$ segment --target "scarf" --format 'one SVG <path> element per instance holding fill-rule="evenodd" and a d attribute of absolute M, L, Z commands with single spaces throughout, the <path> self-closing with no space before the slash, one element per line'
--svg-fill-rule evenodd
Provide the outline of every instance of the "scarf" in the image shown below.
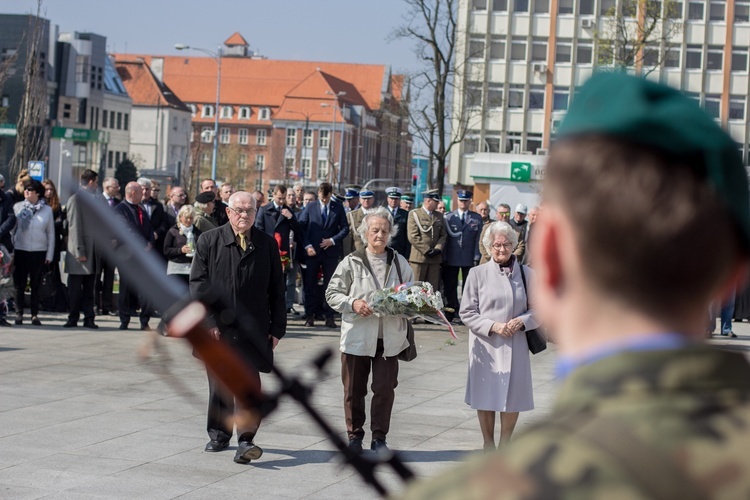
<path fill-rule="evenodd" d="M 22 206 L 17 216 L 18 222 L 19 220 L 19 225 L 22 230 L 26 230 L 29 228 L 31 221 L 36 214 L 41 210 L 46 203 L 45 203 L 44 199 L 40 199 L 35 205 L 30 203 L 27 199 L 22 202 Z"/>

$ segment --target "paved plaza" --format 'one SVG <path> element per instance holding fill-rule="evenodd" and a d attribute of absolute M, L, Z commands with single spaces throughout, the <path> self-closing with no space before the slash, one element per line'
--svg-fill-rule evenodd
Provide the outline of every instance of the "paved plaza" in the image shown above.
<path fill-rule="evenodd" d="M 24 499 L 143 498 L 147 499 L 260 498 L 287 499 L 310 498 L 377 498 L 351 468 L 343 465 L 322 433 L 297 403 L 287 399 L 265 420 L 255 441 L 266 451 L 260 460 L 244 466 L 233 463 L 236 439 L 226 452 L 204 453 L 207 383 L 203 366 L 191 356 L 187 343 L 135 330 L 119 331 L 114 318 L 98 317 L 99 330 L 62 329 L 63 315 L 42 315 L 44 327 L 18 326 L 0 329 L 0 498 Z M 388 443 L 420 477 L 431 477 L 479 452 L 482 442 L 475 414 L 463 402 L 467 360 L 466 327 L 456 329 L 460 339 L 451 344 L 446 329 L 419 323 L 416 333 L 420 356 L 411 363 L 401 363 L 394 413 Z M 338 348 L 339 330 L 302 328 L 302 320 L 294 320 L 276 351 L 277 363 L 288 373 L 298 374 L 314 387 L 313 403 L 336 429 L 344 430 L 339 358 L 335 356 L 321 377 L 308 364 L 322 348 Z M 558 385 L 554 378 L 554 347 L 532 358 L 536 410 L 520 415 L 518 431 L 548 412 Z M 750 324 L 735 324 L 739 340 L 720 339 L 713 342 L 742 350 L 750 346 Z M 393 493 L 404 487 L 391 470 L 383 469 L 377 474 Z M 273 389 L 275 381 L 264 375 L 264 388 Z"/>

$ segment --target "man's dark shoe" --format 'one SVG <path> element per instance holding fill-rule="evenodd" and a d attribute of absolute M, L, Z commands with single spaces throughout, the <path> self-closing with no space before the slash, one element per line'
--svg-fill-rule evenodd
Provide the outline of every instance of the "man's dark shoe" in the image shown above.
<path fill-rule="evenodd" d="M 300 316 L 300 313 L 297 311 L 292 307 L 287 309 L 287 314 L 289 314 L 295 316 Z"/>
<path fill-rule="evenodd" d="M 313 316 L 311 316 L 307 318 L 305 322 L 305 326 L 312 327 L 316 326 L 315 325 L 314 321 L 315 321 Z"/>
<path fill-rule="evenodd" d="M 108 311 L 106 314 L 110 316 L 119 316 L 119 313 L 116 311 Z"/>
<path fill-rule="evenodd" d="M 42 324 L 40 320 L 39 320 L 37 316 L 32 316 L 31 323 L 32 325 L 37 326 L 42 326 Z"/>
<path fill-rule="evenodd" d="M 372 450 L 379 453 L 389 451 L 389 449 L 384 439 L 374 439 L 371 443 L 371 450 Z"/>
<path fill-rule="evenodd" d="M 229 441 L 222 441 L 210 440 L 205 447 L 205 452 L 217 452 L 221 451 L 225 449 L 229 446 Z"/>
<path fill-rule="evenodd" d="M 728 336 L 731 338 L 737 338 L 737 335 L 732 331 L 722 331 L 721 334 L 723 336 Z"/>
<path fill-rule="evenodd" d="M 323 321 L 325 318 L 323 314 L 316 314 L 315 317 L 315 319 L 319 321 Z"/>
<path fill-rule="evenodd" d="M 77 321 L 69 320 L 62 326 L 65 328 L 77 328 L 78 324 L 77 325 Z"/>
<path fill-rule="evenodd" d="M 119 327 L 117 328 L 120 330 L 127 330 L 128 328 L 128 323 L 120 323 Z"/>
<path fill-rule="evenodd" d="M 325 324 L 326 327 L 329 328 L 338 328 L 338 327 L 333 318 L 327 318 Z"/>
<path fill-rule="evenodd" d="M 10 322 L 9 323 L 5 317 L 0 317 L 0 326 L 4 326 L 8 327 L 12 326 Z"/>
<path fill-rule="evenodd" d="M 83 324 L 84 329 L 85 328 L 92 329 L 96 329 L 100 328 L 95 324 L 93 320 L 85 320 Z"/>
<path fill-rule="evenodd" d="M 243 441 L 238 444 L 237 451 L 233 460 L 237 463 L 242 464 L 246 464 L 261 457 L 263 453 L 263 450 L 252 442 Z"/>
<path fill-rule="evenodd" d="M 358 455 L 362 453 L 363 449 L 363 440 L 360 438 L 354 438 L 349 440 L 348 448 L 353 452 Z"/>
<path fill-rule="evenodd" d="M 146 324 L 141 324 L 140 329 L 143 331 L 150 331 L 151 329 L 151 327 L 147 324 L 149 323 L 144 323 Z"/>

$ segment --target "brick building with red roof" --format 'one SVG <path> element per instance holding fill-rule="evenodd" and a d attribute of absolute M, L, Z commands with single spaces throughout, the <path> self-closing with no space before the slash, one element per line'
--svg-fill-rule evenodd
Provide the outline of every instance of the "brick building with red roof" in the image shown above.
<path fill-rule="evenodd" d="M 115 55 L 118 63 L 142 59 L 151 69 L 192 111 L 191 158 L 188 163 L 193 174 L 203 178 L 210 176 L 215 112 L 219 118 L 217 180 L 233 182 L 237 188 L 249 190 L 260 188 L 265 191 L 278 184 L 290 185 L 299 182 L 311 188 L 326 179 L 335 185 L 362 184 L 371 179 L 382 178 L 406 185 L 411 177 L 411 138 L 408 132 L 408 90 L 403 76 L 392 74 L 389 66 L 360 64 L 271 60 L 255 56 L 249 51 L 247 42 L 238 32 L 225 41 L 220 59 L 221 67 L 220 104 L 216 110 L 217 58 L 181 56 Z"/>

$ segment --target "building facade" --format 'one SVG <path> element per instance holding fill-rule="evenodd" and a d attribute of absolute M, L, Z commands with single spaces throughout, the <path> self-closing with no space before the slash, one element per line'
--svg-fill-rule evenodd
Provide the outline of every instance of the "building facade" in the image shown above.
<path fill-rule="evenodd" d="M 411 139 L 407 132 L 408 110 L 403 78 L 392 74 L 389 66 L 336 63 L 268 60 L 253 53 L 244 38 L 236 32 L 224 44 L 221 51 L 212 57 L 116 55 L 118 62 L 144 60 L 156 76 L 172 89 L 191 111 L 190 160 L 182 180 L 211 177 L 214 152 L 214 128 L 218 128 L 216 155 L 217 182 L 232 182 L 237 188 L 269 190 L 278 184 L 290 185 L 299 182 L 311 188 L 326 179 L 336 185 L 361 184 L 370 179 L 384 177 L 408 183 L 410 177 Z M 219 83 L 219 107 L 215 105 Z"/>
<path fill-rule="evenodd" d="M 578 87 L 598 68 L 612 68 L 621 64 L 608 48 L 606 41 L 615 27 L 643 25 L 645 21 L 656 20 L 658 34 L 634 50 L 635 60 L 626 65 L 629 70 L 668 84 L 691 95 L 728 130 L 737 143 L 744 160 L 748 161 L 747 97 L 750 92 L 748 53 L 750 45 L 750 2 L 735 0 L 652 1 L 640 3 L 648 6 L 648 13 L 634 9 L 635 0 L 461 0 L 459 8 L 459 47 L 466 62 L 457 82 L 454 100 L 460 107 L 458 115 L 470 120 L 469 131 L 461 144 L 452 151 L 449 181 L 454 184 L 475 185 L 475 200 L 489 199 L 511 203 L 522 202 L 531 205 L 538 196 L 538 181 L 543 177 L 546 153 L 555 131 Z M 617 53 L 622 54 L 633 48 L 624 43 Z M 523 170 L 522 182 L 517 180 L 519 169 Z"/>

